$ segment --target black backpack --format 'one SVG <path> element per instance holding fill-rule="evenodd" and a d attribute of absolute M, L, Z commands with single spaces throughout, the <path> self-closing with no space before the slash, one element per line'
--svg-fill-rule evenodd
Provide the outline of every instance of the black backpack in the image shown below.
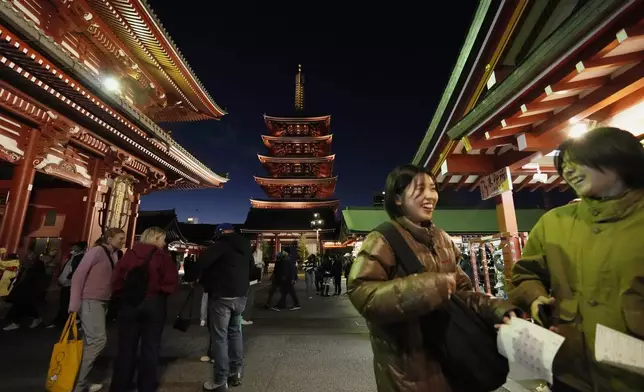
<path fill-rule="evenodd" d="M 137 266 L 131 269 L 126 273 L 122 298 L 125 302 L 137 308 L 144 300 L 147 292 L 149 276 L 149 264 L 157 249 L 153 249 L 143 264 Z"/>
<path fill-rule="evenodd" d="M 452 390 L 462 392 L 488 392 L 496 390 L 506 383 L 509 370 L 508 360 L 497 352 L 496 330 L 482 319 L 480 315 L 473 311 L 456 292 L 441 308 L 420 319 L 424 342 L 428 351 L 432 352 L 440 362 L 443 373 L 450 382 Z M 374 229 L 384 236 L 394 252 L 397 264 L 404 276 L 424 272 L 424 267 L 395 226 L 388 221 Z"/>

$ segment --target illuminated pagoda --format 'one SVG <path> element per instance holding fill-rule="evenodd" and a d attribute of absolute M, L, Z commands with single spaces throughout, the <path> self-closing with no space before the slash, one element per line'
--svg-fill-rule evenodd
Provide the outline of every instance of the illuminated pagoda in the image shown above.
<path fill-rule="evenodd" d="M 251 207 L 244 228 L 245 232 L 262 234 L 265 239 L 272 238 L 274 242 L 274 250 L 278 251 L 281 246 L 296 241 L 304 235 L 315 238 L 316 229 L 320 235 L 331 233 L 335 230 L 335 214 L 339 205 L 339 200 L 333 198 L 337 179 L 333 172 L 334 156 L 331 151 L 332 135 L 330 131 L 330 115 L 320 116 L 307 116 L 304 111 L 304 76 L 300 65 L 295 80 L 295 90 L 294 115 L 286 117 L 263 116 L 269 133 L 261 137 L 269 153 L 265 155 L 258 154 L 259 160 L 266 170 L 267 176 L 255 176 L 255 180 L 262 188 L 268 199 L 251 199 Z M 324 228 L 311 228 L 311 222 L 315 214 L 322 218 Z M 319 245 L 313 239 L 310 248 L 310 253 L 317 253 Z"/>
<path fill-rule="evenodd" d="M 19 251 L 35 239 L 38 252 L 50 247 L 60 247 L 64 255 L 71 243 L 82 240 L 93 242 L 106 227 L 120 227 L 127 233 L 127 246 L 133 243 L 141 196 L 157 190 L 178 189 L 221 188 L 228 179 L 213 172 L 179 145 L 158 123 L 220 119 L 225 113 L 206 91 L 145 0 L 14 0 L 0 2 L 0 162 L 0 245 L 10 253 Z"/>

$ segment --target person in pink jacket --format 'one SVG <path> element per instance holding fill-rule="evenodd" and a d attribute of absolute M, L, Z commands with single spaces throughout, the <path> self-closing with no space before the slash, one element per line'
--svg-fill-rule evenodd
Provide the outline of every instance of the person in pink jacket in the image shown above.
<path fill-rule="evenodd" d="M 88 250 L 85 254 L 72 278 L 69 312 L 80 312 L 84 341 L 82 360 L 77 378 L 75 392 L 96 392 L 102 389 L 102 384 L 89 384 L 88 377 L 95 361 L 104 349 L 107 340 L 106 331 L 106 311 L 112 292 L 111 281 L 113 268 L 118 260 L 117 251 L 123 247 L 125 240 L 125 233 L 120 228 L 110 228 L 95 242 L 94 247 Z"/>

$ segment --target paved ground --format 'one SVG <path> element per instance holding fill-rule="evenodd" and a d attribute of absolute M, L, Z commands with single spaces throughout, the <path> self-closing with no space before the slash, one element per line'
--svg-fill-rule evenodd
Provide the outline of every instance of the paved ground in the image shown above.
<path fill-rule="evenodd" d="M 265 289 L 258 292 L 254 317 L 255 325 L 244 327 L 246 359 L 244 385 L 233 390 L 239 392 L 318 392 L 371 392 L 376 390 L 373 375 L 371 351 L 365 322 L 352 307 L 346 296 L 323 298 L 315 296 L 309 300 L 304 295 L 302 284 L 298 283 L 298 292 L 302 306 L 302 310 L 275 312 L 258 308 L 265 300 Z M 196 392 L 202 390 L 202 383 L 211 376 L 212 367 L 199 361 L 199 357 L 204 354 L 208 340 L 206 329 L 198 326 L 198 300 L 194 305 L 194 324 L 186 334 L 173 330 L 171 325 L 185 296 L 185 291 L 170 298 L 168 326 L 165 331 L 161 356 L 161 392 Z M 7 332 L 0 331 L 0 390 L 4 392 L 44 392 L 44 381 L 52 346 L 59 336 L 59 331 L 41 328 L 25 329 Z M 109 365 L 115 356 L 113 327 L 108 336 L 108 347 L 95 372 L 96 380 L 108 384 L 111 373 Z M 526 390 L 513 383 L 502 391 L 522 392 Z M 7 309 L 0 306 L 0 316 Z M 53 308 L 44 313 L 51 313 Z"/>
<path fill-rule="evenodd" d="M 298 286 L 302 310 L 277 312 L 255 308 L 254 325 L 244 327 L 246 359 L 244 386 L 234 389 L 238 392 L 309 391 L 375 391 L 375 385 L 372 373 L 371 352 L 364 320 L 357 314 L 345 296 L 327 298 L 315 297 L 309 301 L 304 295 L 302 288 Z M 59 336 L 59 331 L 39 328 L 33 330 L 25 329 L 7 332 L 0 331 L 0 389 L 4 392 L 42 392 L 52 346 Z M 169 324 L 164 333 L 161 366 L 161 392 L 185 392 L 202 391 L 202 382 L 208 378 L 212 370 L 211 366 L 199 362 L 199 357 L 204 354 L 208 340 L 206 329 L 198 326 L 198 303 L 195 303 L 195 325 L 185 334 L 171 328 L 171 323 L 176 315 L 184 293 L 171 297 Z M 97 366 L 96 379 L 108 382 L 110 373 L 109 364 L 115 356 L 114 340 L 110 339 L 104 357 Z M 255 304 L 264 303 L 266 294 L 264 290 L 259 290 Z M 114 337 L 113 330 L 108 337 Z"/>

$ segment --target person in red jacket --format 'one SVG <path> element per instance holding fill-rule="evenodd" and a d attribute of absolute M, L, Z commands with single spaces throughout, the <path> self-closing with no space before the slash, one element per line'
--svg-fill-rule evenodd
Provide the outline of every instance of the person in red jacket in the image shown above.
<path fill-rule="evenodd" d="M 152 392 L 158 389 L 157 370 L 162 333 L 166 319 L 168 296 L 177 290 L 179 283 L 178 271 L 172 258 L 165 248 L 166 231 L 157 227 L 150 227 L 143 232 L 140 239 L 123 257 L 116 265 L 112 281 L 113 295 L 122 297 L 118 320 L 118 350 L 113 373 L 110 391 L 121 392 L 129 390 L 134 372 L 139 342 L 141 346 L 141 355 L 138 365 L 138 378 L 137 387 L 139 392 Z M 140 288 L 146 284 L 145 293 L 138 305 L 128 297 L 133 283 Z M 133 277 L 140 279 L 146 277 L 147 282 L 132 282 Z"/>

